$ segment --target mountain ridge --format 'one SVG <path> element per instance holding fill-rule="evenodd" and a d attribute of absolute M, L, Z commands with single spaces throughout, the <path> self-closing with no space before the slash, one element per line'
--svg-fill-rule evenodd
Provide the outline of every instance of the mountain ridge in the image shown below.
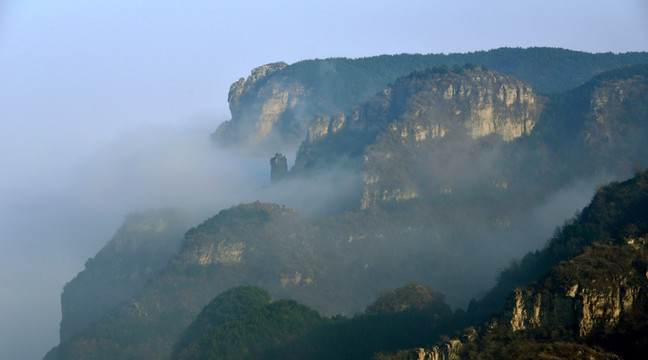
<path fill-rule="evenodd" d="M 255 68 L 249 78 L 254 80 L 246 91 L 242 91 L 230 107 L 239 109 L 241 104 L 246 108 L 245 112 L 232 112 L 232 119 L 223 123 L 213 136 L 216 141 L 225 146 L 244 147 L 244 151 L 269 156 L 275 152 L 290 153 L 294 151 L 305 136 L 308 127 L 320 113 L 331 116 L 337 113 L 347 113 L 400 77 L 437 66 L 462 66 L 467 63 L 482 65 L 499 72 L 511 75 L 533 86 L 536 92 L 543 93 L 561 92 L 582 84 L 598 73 L 625 65 L 648 62 L 648 53 L 602 54 L 593 54 L 556 48 L 502 48 L 493 50 L 468 53 L 423 55 L 417 54 L 386 55 L 356 59 L 337 58 L 310 60 L 305 60 L 286 66 L 275 63 Z M 233 84 L 233 88 L 240 89 L 240 80 Z"/>
<path fill-rule="evenodd" d="M 640 159 L 643 149 L 633 152 L 623 146 L 612 147 L 584 162 L 579 154 L 582 142 L 562 154 L 564 159 L 555 158 L 563 147 L 549 148 L 551 134 L 537 131 L 548 118 L 544 110 L 532 132 L 507 141 L 497 132 L 474 138 L 466 129 L 440 137 L 418 138 L 407 127 L 407 136 L 397 127 L 392 140 L 357 148 L 354 157 L 363 161 L 370 155 L 379 160 L 374 168 L 381 179 L 387 179 L 388 196 L 361 208 L 361 200 L 329 216 L 306 217 L 290 208 L 261 202 L 242 204 L 222 211 L 186 232 L 178 252 L 132 296 L 65 341 L 48 358 L 72 359 L 95 358 L 157 358 L 169 356 L 174 341 L 208 302 L 222 292 L 239 285 L 262 286 L 275 298 L 293 298 L 328 315 L 358 311 L 368 305 L 380 291 L 414 280 L 442 289 L 452 301 L 487 290 L 494 259 L 502 262 L 502 249 L 523 245 L 511 243 L 526 224 L 521 220 L 555 189 L 569 183 L 581 171 L 589 176 L 602 169 L 594 166 L 605 155 L 610 162 L 603 164 L 618 176 L 629 171 L 628 164 Z M 410 82 L 421 78 L 423 87 L 435 83 L 424 76 L 458 80 L 485 74 L 494 78 L 496 73 L 468 64 L 464 66 L 431 68 L 429 73 L 411 74 Z M 611 120 L 625 122 L 623 114 L 643 114 L 641 103 L 648 95 L 637 83 L 620 82 L 634 96 L 633 101 L 623 104 L 625 110 L 606 113 Z M 260 89 L 291 66 L 278 65 L 252 75 L 249 89 Z M 389 130 L 390 110 L 377 103 L 368 125 L 376 125 L 377 132 Z M 318 116 L 328 129 L 344 127 L 343 114 Z M 266 190 L 291 189 L 300 174 L 291 170 L 289 176 Z M 487 294 L 479 309 L 486 313 L 501 308 L 502 296 L 496 297 L 489 306 Z M 511 283 L 520 283 L 519 276 L 512 270 L 501 275 L 512 280 L 494 292 L 509 293 Z M 565 104 L 548 97 L 547 107 L 557 113 L 568 112 Z M 416 101 L 402 103 L 419 105 L 445 93 L 430 91 Z M 314 127 L 303 138 L 320 140 L 329 137 Z M 335 166 L 353 157 L 330 153 L 332 161 L 324 163 Z M 579 89 L 590 88 L 618 75 L 605 74 Z M 524 93 L 525 85 L 514 79 L 497 81 L 519 84 L 511 94 Z M 645 133 L 641 116 L 635 121 L 633 135 Z M 474 303 L 467 310 L 471 317 L 482 318 Z M 416 197 L 407 195 L 409 183 L 419 186 Z M 641 77 L 641 72 L 635 68 L 618 71 Z M 350 136 L 345 144 L 362 143 L 358 137 Z M 499 100 L 505 107 L 509 98 L 505 90 Z M 536 255 L 529 255 L 522 263 L 534 263 Z M 245 84 L 234 86 L 234 98 Z M 405 92 L 404 99 L 414 98 L 415 92 Z M 491 88 L 492 97 L 499 99 L 499 92 Z M 346 166 L 357 167 L 359 162 L 349 161 Z M 589 108 L 582 107 L 574 110 L 587 113 Z M 315 172 L 307 175 L 313 180 L 319 175 Z M 410 118 L 415 125 L 420 113 Z M 575 128 L 580 129 L 587 122 L 579 122 Z M 337 177 L 334 181 L 343 182 L 348 178 Z M 460 278 L 465 289 L 457 289 Z M 555 124 L 568 119 L 558 117 Z M 253 106 L 264 108 L 263 101 Z M 472 253 L 480 256 L 466 260 Z"/>

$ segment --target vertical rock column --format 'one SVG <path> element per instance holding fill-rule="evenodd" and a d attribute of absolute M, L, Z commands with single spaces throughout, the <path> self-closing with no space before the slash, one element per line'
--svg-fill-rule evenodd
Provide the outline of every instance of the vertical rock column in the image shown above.
<path fill-rule="evenodd" d="M 271 184 L 274 184 L 283 179 L 287 174 L 287 160 L 285 156 L 280 153 L 276 153 L 274 157 L 270 159 L 271 172 L 270 176 L 271 180 Z"/>

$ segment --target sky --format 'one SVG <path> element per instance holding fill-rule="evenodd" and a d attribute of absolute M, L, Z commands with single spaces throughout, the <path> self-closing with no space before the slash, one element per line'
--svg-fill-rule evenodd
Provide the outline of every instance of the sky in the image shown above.
<path fill-rule="evenodd" d="M 230 84 L 257 66 L 276 61 L 291 63 L 306 59 L 336 57 L 356 58 L 383 54 L 467 52 L 505 47 L 551 46 L 591 52 L 648 51 L 648 2 L 644 0 L 574 0 L 480 1 L 474 0 L 328 1 L 124 1 L 0 0 L 0 359 L 39 359 L 58 342 L 61 287 L 83 269 L 83 264 L 108 241 L 128 212 L 166 206 L 201 207 L 216 210 L 244 201 L 249 190 L 268 183 L 267 159 L 243 159 L 211 146 L 209 136 L 221 122 L 229 119 L 227 96 Z"/>

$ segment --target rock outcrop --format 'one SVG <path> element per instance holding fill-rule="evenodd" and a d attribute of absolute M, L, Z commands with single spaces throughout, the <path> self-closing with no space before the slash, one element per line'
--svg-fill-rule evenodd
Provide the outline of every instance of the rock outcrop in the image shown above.
<path fill-rule="evenodd" d="M 361 206 L 365 208 L 380 202 L 405 200 L 419 197 L 424 192 L 436 191 L 450 195 L 456 179 L 440 179 L 433 181 L 424 177 L 422 183 L 416 180 L 416 174 L 433 163 L 428 157 L 438 158 L 440 153 L 435 144 L 442 140 L 445 149 L 453 148 L 452 157 L 460 156 L 462 151 L 471 152 L 472 141 L 489 136 L 496 136 L 507 142 L 531 133 L 541 113 L 544 100 L 533 92 L 529 86 L 510 77 L 489 71 L 467 71 L 463 74 L 429 74 L 419 78 L 407 79 L 384 92 L 377 104 L 391 114 L 384 118 L 388 123 L 375 142 L 366 148 L 364 158 L 364 193 Z M 362 111 L 353 126 L 366 127 L 371 118 L 362 116 Z M 444 173 L 443 167 L 436 167 L 435 172 Z M 434 189 L 426 188 L 433 182 L 437 183 Z M 462 161 L 452 160 L 456 168 Z M 399 169 L 389 173 L 384 169 Z M 375 110 L 361 109 L 370 113 Z"/>
<path fill-rule="evenodd" d="M 414 174 L 419 174 L 429 163 L 426 158 L 433 151 L 430 144 L 438 144 L 438 140 L 444 140 L 457 149 L 472 141 L 492 136 L 508 142 L 531 133 L 541 114 L 545 100 L 533 92 L 530 86 L 509 76 L 476 68 L 452 72 L 430 71 L 416 73 L 401 79 L 378 94 L 367 103 L 357 108 L 349 115 L 318 116 L 309 128 L 307 137 L 298 152 L 295 167 L 296 171 L 315 167 L 326 161 L 335 162 L 335 158 L 346 157 L 362 159 L 364 191 L 361 207 L 366 208 L 375 203 L 404 200 L 419 197 L 423 191 Z M 452 183 L 437 185 L 437 191 L 451 193 Z"/>
<path fill-rule="evenodd" d="M 304 86 L 298 82 L 283 78 L 274 78 L 270 76 L 289 66 L 281 61 L 252 69 L 250 76 L 246 79 L 241 78 L 230 86 L 228 100 L 232 119 L 221 124 L 212 136 L 219 142 L 226 145 L 234 145 L 252 150 L 280 143 L 288 138 L 290 132 L 281 132 L 276 128 L 294 126 L 299 127 L 299 124 L 291 124 L 296 119 L 287 117 L 287 111 L 296 110 L 305 91 Z"/>
<path fill-rule="evenodd" d="M 270 161 L 271 171 L 270 175 L 271 183 L 274 184 L 280 181 L 286 177 L 288 173 L 287 160 L 285 156 L 280 153 L 276 153 L 274 157 Z"/>
<path fill-rule="evenodd" d="M 231 85 L 228 100 L 232 118 L 219 126 L 213 136 L 220 144 L 233 145 L 254 152 L 271 148 L 280 148 L 285 142 L 294 143 L 301 139 L 303 133 L 299 119 L 293 112 L 298 113 L 302 97 L 307 93 L 304 85 L 292 79 L 270 76 L 286 68 L 287 64 L 279 62 L 255 68 L 247 79 L 242 78 Z"/>
<path fill-rule="evenodd" d="M 608 245 L 598 244 L 584 254 L 553 268 L 549 276 L 538 284 L 516 289 L 511 297 L 505 317 L 513 331 L 546 327 L 574 328 L 579 336 L 585 338 L 597 333 L 614 331 L 624 316 L 628 316 L 637 307 L 643 309 L 648 302 L 648 279 L 646 275 L 648 255 L 647 240 L 643 238 L 630 241 L 628 245 Z"/>

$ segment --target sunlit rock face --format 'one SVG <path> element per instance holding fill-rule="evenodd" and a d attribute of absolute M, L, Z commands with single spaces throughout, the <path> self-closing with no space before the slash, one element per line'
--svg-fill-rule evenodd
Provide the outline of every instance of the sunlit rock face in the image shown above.
<path fill-rule="evenodd" d="M 228 95 L 228 102 L 230 106 L 230 111 L 238 113 L 241 111 L 241 97 L 245 91 L 250 91 L 258 82 L 274 72 L 281 70 L 288 65 L 282 62 L 278 62 L 257 67 L 251 70 L 251 73 L 247 79 L 241 78 L 236 82 L 231 85 Z"/>
<path fill-rule="evenodd" d="M 461 341 L 454 339 L 446 342 L 439 346 L 433 346 L 430 348 L 418 348 L 410 350 L 406 357 L 409 360 L 457 360 L 461 359 L 460 352 L 462 345 Z"/>
<path fill-rule="evenodd" d="M 378 98 L 375 104 L 389 113 L 385 118 L 389 123 L 386 129 L 392 136 L 407 142 L 419 142 L 431 138 L 443 137 L 453 131 L 463 130 L 474 139 L 492 134 L 498 134 L 507 142 L 523 135 L 529 134 L 535 125 L 542 107 L 538 96 L 533 93 L 531 87 L 509 76 L 487 71 L 468 71 L 462 74 L 431 74 L 408 78 L 385 90 Z M 352 120 L 353 125 L 359 127 L 367 127 L 372 120 L 370 114 L 377 109 L 360 108 Z"/>
<path fill-rule="evenodd" d="M 419 197 L 424 190 L 410 174 L 425 172 L 428 155 L 436 151 L 429 146 L 442 140 L 450 146 L 457 148 L 456 153 L 469 149 L 471 141 L 493 135 L 506 142 L 530 134 L 538 120 L 544 103 L 543 99 L 535 94 L 529 86 L 511 77 L 492 72 L 475 70 L 457 74 L 430 74 L 408 78 L 386 90 L 377 98 L 373 108 L 366 107 L 358 110 L 351 122 L 356 127 L 375 126 L 370 116 L 377 108 L 384 109 L 382 129 L 374 142 L 365 149 L 364 162 L 364 192 L 361 206 L 365 208 L 379 202 L 404 200 Z M 438 192 L 451 197 L 454 179 L 446 179 L 435 186 Z"/>
<path fill-rule="evenodd" d="M 245 249 L 245 244 L 241 242 L 232 242 L 228 243 L 224 240 L 217 244 L 210 243 L 206 244 L 202 244 L 198 247 L 194 248 L 188 255 L 190 264 L 192 263 L 206 266 L 216 264 L 233 264 L 240 263 L 243 258 L 243 253 Z"/>
<path fill-rule="evenodd" d="M 629 240 L 628 245 L 598 245 L 584 254 L 554 268 L 546 279 L 538 284 L 516 289 L 509 300 L 505 317 L 513 331 L 539 328 L 545 326 L 575 329 L 578 335 L 582 337 L 590 336 L 594 332 L 611 332 L 617 327 L 624 316 L 629 316 L 635 308 L 643 308 L 648 301 L 648 280 L 645 267 L 646 253 L 646 239 Z"/>
<path fill-rule="evenodd" d="M 509 76 L 476 68 L 455 71 L 415 73 L 399 80 L 376 95 L 372 99 L 349 114 L 321 115 L 312 122 L 297 155 L 295 166 L 296 171 L 315 166 L 324 159 L 344 156 L 360 158 L 363 171 L 364 191 L 361 207 L 365 208 L 379 202 L 404 200 L 419 197 L 422 190 L 412 179 L 411 173 L 419 173 L 424 164 L 412 159 L 420 158 L 424 160 L 431 145 L 443 139 L 464 148 L 467 143 L 490 136 L 508 142 L 531 133 L 536 124 L 543 109 L 545 100 L 533 92 L 530 86 Z M 437 185 L 437 191 L 448 193 L 448 189 L 452 189 L 452 182 Z"/>
<path fill-rule="evenodd" d="M 228 97 L 228 102 L 232 117 L 230 121 L 226 121 L 219 126 L 213 136 L 215 140 L 224 145 L 231 145 L 247 149 L 247 151 L 263 153 L 267 150 L 282 149 L 285 144 L 297 144 L 303 137 L 303 125 L 299 116 L 301 102 L 306 92 L 304 85 L 292 79 L 279 77 L 271 77 L 271 75 L 282 70 L 289 65 L 282 62 L 278 62 L 254 68 L 247 79 L 241 78 L 231 85 Z"/>
<path fill-rule="evenodd" d="M 553 294 L 541 294 L 522 289 L 517 289 L 514 294 L 514 300 L 510 315 L 510 325 L 514 331 L 537 328 L 544 325 L 566 327 L 576 326 L 580 336 L 584 337 L 590 334 L 595 328 L 608 329 L 618 325 L 622 313 L 631 311 L 633 306 L 640 300 L 641 289 L 620 284 L 601 291 L 595 290 L 590 288 L 578 289 L 579 285 L 575 284 L 569 291 Z"/>

